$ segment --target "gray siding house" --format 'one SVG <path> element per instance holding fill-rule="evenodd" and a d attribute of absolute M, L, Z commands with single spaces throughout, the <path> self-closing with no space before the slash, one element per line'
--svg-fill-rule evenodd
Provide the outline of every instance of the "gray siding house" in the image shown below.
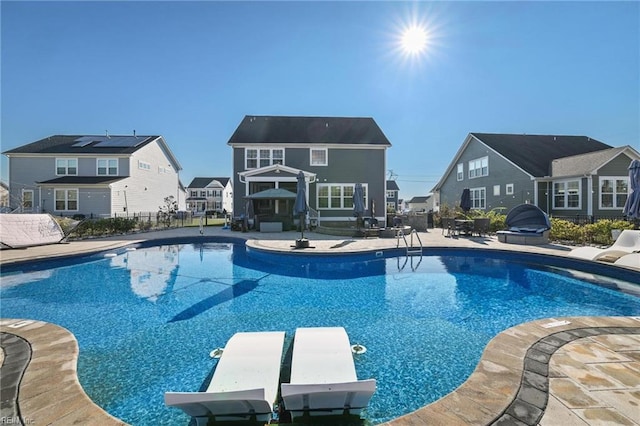
<path fill-rule="evenodd" d="M 628 167 L 631 161 L 639 157 L 639 153 L 630 146 L 615 148 L 594 139 L 584 136 L 528 135 L 507 134 L 470 133 L 433 190 L 436 194 L 437 208 L 445 205 L 451 207 L 458 206 L 463 189 L 470 188 L 473 208 L 486 211 L 499 208 L 507 211 L 519 204 L 526 203 L 534 204 L 551 215 L 562 216 L 620 217 L 628 189 Z"/>
<path fill-rule="evenodd" d="M 382 225 L 385 221 L 386 183 L 386 149 L 392 145 L 372 118 L 261 116 L 245 116 L 227 143 L 233 148 L 233 194 L 234 215 L 239 216 L 246 211 L 248 196 L 272 189 L 281 189 L 295 193 L 298 173 L 303 170 L 306 179 L 308 203 L 313 215 L 316 211 L 322 225 L 336 225 L 354 221 L 352 195 L 356 183 L 362 183 L 365 193 L 365 203 L 369 207 L 367 215 L 371 216 L 371 207 L 376 211 L 374 215 Z M 283 199 L 255 200 L 251 207 L 257 216 L 286 216 L 291 214 L 292 203 Z M 270 193 L 285 194 L 281 190 Z"/>
<path fill-rule="evenodd" d="M 81 214 L 90 217 L 105 217 L 129 215 L 142 212 L 157 212 L 160 206 L 164 205 L 164 198 L 172 195 L 179 204 L 184 204 L 182 188 L 179 179 L 180 164 L 161 136 L 119 136 L 55 135 L 3 152 L 9 159 L 9 179 L 11 207 L 23 212 L 47 212 L 57 215 L 69 216 Z"/>
<path fill-rule="evenodd" d="M 402 210 L 399 204 L 399 188 L 395 180 L 387 180 L 386 185 L 386 207 L 388 213 L 394 213 L 399 212 Z"/>
<path fill-rule="evenodd" d="M 231 181 L 229 177 L 197 177 L 192 180 L 187 189 L 187 208 L 196 213 L 210 211 L 232 213 L 233 209 L 233 193 Z"/>

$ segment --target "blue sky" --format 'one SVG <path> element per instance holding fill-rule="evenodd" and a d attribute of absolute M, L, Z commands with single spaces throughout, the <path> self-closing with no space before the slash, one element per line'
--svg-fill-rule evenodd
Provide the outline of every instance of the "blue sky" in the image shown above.
<path fill-rule="evenodd" d="M 587 135 L 614 146 L 630 145 L 640 150 L 640 2 L 624 2 L 456 2 L 216 2 L 25 2 L 1 1 L 1 147 L 3 151 L 55 134 L 105 134 L 162 134 L 184 168 L 180 177 L 186 186 L 195 176 L 231 176 L 231 150 L 226 143 L 244 115 L 351 116 L 373 117 L 394 146 L 388 150 L 388 168 L 394 172 L 403 197 L 426 195 L 439 179 L 469 132 Z M 429 44 L 420 56 L 407 56 L 399 47 L 400 34 L 412 23 L 426 27 Z M 7 160 L 2 156 L 2 179 L 7 180 Z"/>

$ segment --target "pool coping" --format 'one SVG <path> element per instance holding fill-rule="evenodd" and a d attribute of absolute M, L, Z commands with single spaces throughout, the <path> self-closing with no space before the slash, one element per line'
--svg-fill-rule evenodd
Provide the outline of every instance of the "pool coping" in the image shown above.
<path fill-rule="evenodd" d="M 544 414 L 550 394 L 548 383 L 549 362 L 556 351 L 567 344 L 586 337 L 615 334 L 627 334 L 640 335 L 640 317 L 564 317 L 542 319 L 517 325 L 501 332 L 488 343 L 475 370 L 461 386 L 442 398 L 417 410 L 382 424 L 388 426 L 403 426 L 421 424 L 464 425 L 473 424 L 490 425 L 513 424 L 536 425 Z M 61 326 L 41 321 L 16 319 L 1 319 L 0 333 L 16 336 L 28 342 L 30 357 L 23 374 L 16 383 L 20 390 L 17 396 L 18 415 L 23 423 L 63 424 L 89 423 L 105 425 L 127 425 L 124 421 L 113 417 L 92 401 L 84 391 L 77 377 L 78 344 L 73 334 Z M 6 356 L 3 365 L 12 365 L 11 357 L 17 352 L 4 348 Z"/>

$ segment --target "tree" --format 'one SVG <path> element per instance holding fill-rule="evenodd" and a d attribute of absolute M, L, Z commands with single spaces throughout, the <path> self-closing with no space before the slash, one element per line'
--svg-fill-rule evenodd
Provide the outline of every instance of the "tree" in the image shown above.
<path fill-rule="evenodd" d="M 175 215 L 178 210 L 178 204 L 175 200 L 173 196 L 169 196 L 164 198 L 164 205 L 159 207 L 158 216 L 158 221 L 165 224 L 166 227 L 169 227 L 171 223 L 171 218 Z"/>

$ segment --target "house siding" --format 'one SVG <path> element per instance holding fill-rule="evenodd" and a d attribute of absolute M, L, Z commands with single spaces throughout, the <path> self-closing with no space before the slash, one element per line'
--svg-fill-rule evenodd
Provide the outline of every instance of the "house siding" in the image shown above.
<path fill-rule="evenodd" d="M 462 191 L 466 188 L 485 188 L 486 199 L 485 210 L 490 210 L 497 207 L 504 207 L 508 210 L 528 200 L 533 203 L 534 197 L 534 185 L 530 176 L 499 155 L 478 140 L 472 139 L 460 157 L 443 183 L 440 190 L 440 207 L 446 206 L 450 207 L 459 206 Z M 469 161 L 483 157 L 488 157 L 488 176 L 469 178 Z M 458 163 L 463 163 L 463 177 L 462 181 L 457 181 L 457 167 Z M 506 184 L 513 184 L 513 194 L 506 194 Z M 495 196 L 493 191 L 494 185 L 500 185 L 500 195 Z"/>
<path fill-rule="evenodd" d="M 310 148 L 295 147 L 289 148 L 285 147 L 284 165 L 316 174 L 316 183 L 309 185 L 309 191 L 308 198 L 310 207 L 316 210 L 318 205 L 317 194 L 317 184 L 344 183 L 368 183 L 368 200 L 372 197 L 376 202 L 376 215 L 384 218 L 386 194 L 385 165 L 385 149 L 368 147 L 364 149 L 348 148 L 328 148 L 328 166 L 310 166 Z M 234 147 L 233 151 L 234 183 L 234 192 L 233 197 L 235 214 L 241 214 L 244 210 L 246 191 L 244 183 L 240 182 L 238 172 L 246 171 L 244 159 L 245 147 Z M 321 210 L 321 218 L 345 220 L 353 216 L 349 209 L 344 210 Z M 266 177 L 271 176 L 275 179 L 283 176 L 282 174 L 266 173 L 260 176 Z"/>
<path fill-rule="evenodd" d="M 594 198 L 593 203 L 593 211 L 595 216 L 602 217 L 622 217 L 622 207 L 613 209 L 600 209 L 600 188 L 601 186 L 600 177 L 628 177 L 628 168 L 632 160 L 633 159 L 625 154 L 619 155 L 603 166 L 598 171 L 598 176 L 593 178 L 594 186 L 592 194 Z M 625 171 L 627 173 L 621 173 L 621 171 Z"/>

